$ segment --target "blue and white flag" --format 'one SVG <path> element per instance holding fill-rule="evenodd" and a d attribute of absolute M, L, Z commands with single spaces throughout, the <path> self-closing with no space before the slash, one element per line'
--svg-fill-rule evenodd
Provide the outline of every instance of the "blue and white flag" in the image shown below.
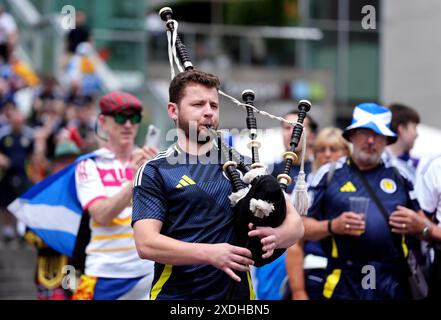
<path fill-rule="evenodd" d="M 75 183 L 75 169 L 77 164 L 81 161 L 95 156 L 93 152 L 80 157 L 72 164 L 60 171 L 48 177 L 32 187 L 22 195 L 16 199 L 8 206 L 8 210 L 27 226 L 49 246 L 55 250 L 67 256 L 72 256 L 81 219 L 83 212 L 80 202 L 78 201 Z"/>

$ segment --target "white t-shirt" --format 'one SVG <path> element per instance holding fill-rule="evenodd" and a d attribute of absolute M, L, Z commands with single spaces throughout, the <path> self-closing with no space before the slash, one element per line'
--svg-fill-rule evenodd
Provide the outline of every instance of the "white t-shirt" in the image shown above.
<path fill-rule="evenodd" d="M 424 165 L 424 166 L 418 173 L 416 179 L 415 189 L 417 196 L 419 202 L 422 209 L 428 212 L 436 212 L 437 221 L 441 221 L 441 156 L 437 156 L 439 157 L 434 158 Z"/>
<path fill-rule="evenodd" d="M 115 278 L 133 278 L 147 275 L 153 273 L 154 262 L 139 258 L 135 245 L 132 226 L 131 228 L 132 212 L 131 207 L 126 207 L 117 217 L 113 219 L 110 226 L 101 226 L 91 217 L 90 221 L 91 239 L 86 249 L 85 274 L 92 276 Z M 125 182 L 133 179 L 134 173 L 130 163 L 121 163 L 110 150 L 103 148 L 97 151 L 98 156 L 93 159 L 84 160 L 77 165 L 75 178 L 78 199 L 85 211 L 96 201 L 110 197 L 121 191 Z"/>
<path fill-rule="evenodd" d="M 8 36 L 12 33 L 16 32 L 17 28 L 17 26 L 13 17 L 9 14 L 5 12 L 4 13 L 0 15 L 0 44 L 3 44 L 7 42 Z"/>

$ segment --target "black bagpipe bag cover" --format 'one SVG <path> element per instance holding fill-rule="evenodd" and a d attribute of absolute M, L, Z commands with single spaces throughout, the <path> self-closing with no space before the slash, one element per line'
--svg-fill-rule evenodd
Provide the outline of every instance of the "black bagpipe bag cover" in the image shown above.
<path fill-rule="evenodd" d="M 262 246 L 260 237 L 248 237 L 249 228 L 247 224 L 252 223 L 256 226 L 260 226 L 277 227 L 281 225 L 286 216 L 286 206 L 284 194 L 276 178 L 271 175 L 263 175 L 255 178 L 252 182 L 250 190 L 245 197 L 238 202 L 235 207 L 236 220 L 235 227 L 237 234 L 239 245 L 246 247 L 252 252 L 252 257 L 256 267 L 262 266 L 273 261 L 282 255 L 286 249 L 276 249 L 271 257 L 264 259 L 262 257 Z M 275 209 L 267 216 L 260 218 L 255 216 L 250 209 L 250 202 L 253 198 L 257 200 L 263 200 L 273 204 Z"/>

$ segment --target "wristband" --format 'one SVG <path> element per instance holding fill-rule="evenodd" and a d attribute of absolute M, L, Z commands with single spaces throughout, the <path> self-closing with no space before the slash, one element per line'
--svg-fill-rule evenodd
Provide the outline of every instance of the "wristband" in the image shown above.
<path fill-rule="evenodd" d="M 335 234 L 332 229 L 332 220 L 334 219 L 329 219 L 328 222 L 328 230 L 331 235 L 335 235 Z"/>

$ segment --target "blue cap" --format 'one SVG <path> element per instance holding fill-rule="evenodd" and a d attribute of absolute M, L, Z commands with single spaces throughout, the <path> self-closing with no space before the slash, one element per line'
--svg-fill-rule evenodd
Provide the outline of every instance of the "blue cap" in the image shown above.
<path fill-rule="evenodd" d="M 349 132 L 355 129 L 364 128 L 369 129 L 380 135 L 388 137 L 388 145 L 396 142 L 397 138 L 396 133 L 390 129 L 390 123 L 392 118 L 392 114 L 390 110 L 383 106 L 379 105 L 375 103 L 363 103 L 356 106 L 353 113 L 353 116 L 351 125 L 347 127 L 343 133 L 344 138 L 349 141 Z"/>

